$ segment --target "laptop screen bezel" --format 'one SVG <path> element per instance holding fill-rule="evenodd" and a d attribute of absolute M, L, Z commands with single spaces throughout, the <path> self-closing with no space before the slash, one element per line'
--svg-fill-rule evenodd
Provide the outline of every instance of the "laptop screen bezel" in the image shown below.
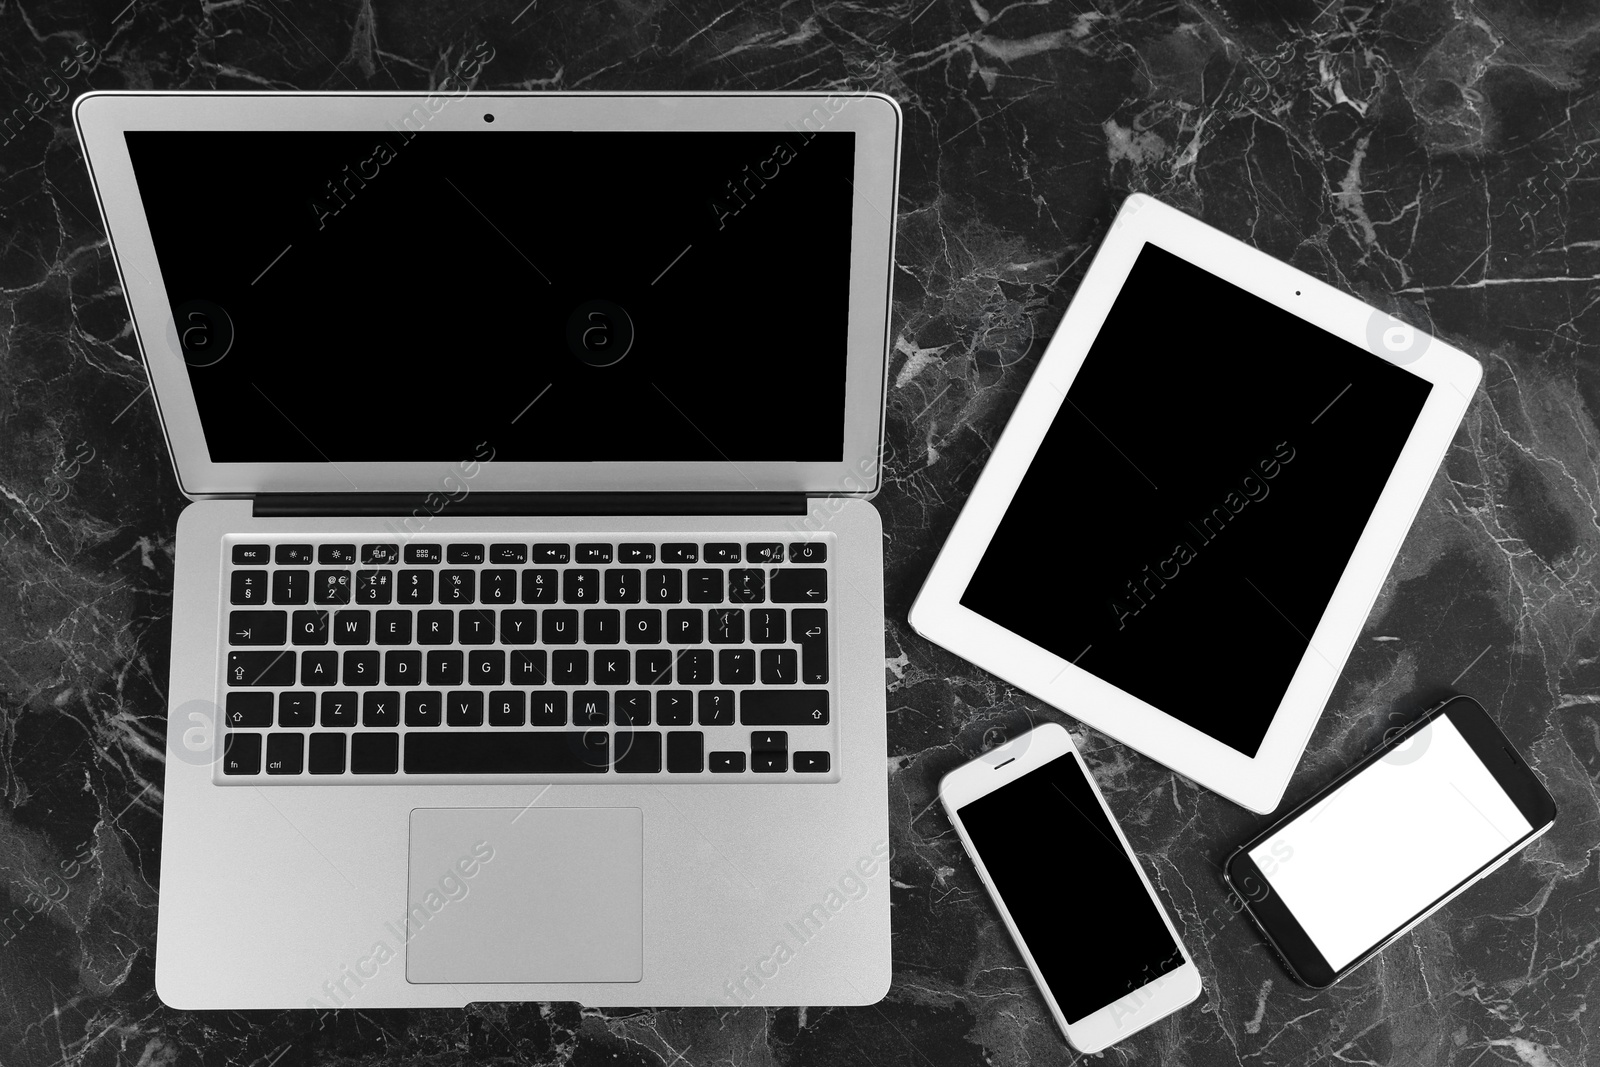
<path fill-rule="evenodd" d="M 780 492 L 871 497 L 879 488 L 900 133 L 900 109 L 891 97 L 871 93 L 707 94 L 599 93 L 90 93 L 78 99 L 74 113 L 181 490 L 191 498 L 279 493 L 430 493 L 460 482 L 466 465 L 474 492 Z M 123 133 L 132 130 L 318 131 L 392 131 L 397 128 L 502 135 L 509 131 L 742 131 L 814 134 L 851 130 L 855 137 L 844 420 L 841 458 L 836 462 L 652 462 L 481 462 L 483 454 L 401 462 L 220 463 L 212 462 L 187 368 L 180 351 L 160 267 Z"/>

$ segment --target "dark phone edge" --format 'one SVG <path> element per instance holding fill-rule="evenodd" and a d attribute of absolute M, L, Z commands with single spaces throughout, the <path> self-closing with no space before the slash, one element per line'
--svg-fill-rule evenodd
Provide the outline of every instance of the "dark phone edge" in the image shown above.
<path fill-rule="evenodd" d="M 1328 988 L 1360 967 L 1489 871 L 1542 835 L 1552 826 L 1558 810 L 1551 795 L 1485 710 L 1474 698 L 1459 694 L 1435 706 L 1330 783 L 1237 848 L 1223 866 L 1224 880 L 1237 895 L 1292 977 L 1312 988 Z M 1247 853 L 1328 796 L 1433 720 L 1446 715 L 1530 824 L 1530 831 L 1380 939 L 1374 946 L 1337 972 L 1325 959 L 1287 907 L 1270 890 L 1270 884 Z M 1233 872 L 1238 869 L 1240 883 L 1249 878 L 1259 879 L 1269 892 L 1257 902 L 1239 890 Z M 1268 921 L 1278 924 L 1276 930 L 1269 928 Z"/>

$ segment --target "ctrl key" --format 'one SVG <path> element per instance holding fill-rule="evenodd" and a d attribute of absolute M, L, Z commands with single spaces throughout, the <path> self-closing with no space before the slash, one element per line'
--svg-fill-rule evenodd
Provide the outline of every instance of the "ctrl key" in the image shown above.
<path fill-rule="evenodd" d="M 266 772 L 270 775 L 297 775 L 302 772 L 304 765 L 304 736 L 299 733 L 276 733 L 268 736 L 266 750 Z"/>
<path fill-rule="evenodd" d="M 261 770 L 262 736 L 257 733 L 246 733 L 228 732 L 224 737 L 223 771 L 227 775 L 252 775 L 259 774 Z"/>

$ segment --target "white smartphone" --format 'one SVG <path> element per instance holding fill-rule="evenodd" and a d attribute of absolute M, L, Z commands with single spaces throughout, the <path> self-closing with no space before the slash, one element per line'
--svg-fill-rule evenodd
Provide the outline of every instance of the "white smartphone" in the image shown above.
<path fill-rule="evenodd" d="M 1053 1015 L 1072 1047 L 1084 1053 L 1099 1052 L 1194 1001 L 1201 990 L 1200 975 L 1064 727 L 1051 723 L 1039 727 L 948 773 L 940 785 L 940 799 Z"/>

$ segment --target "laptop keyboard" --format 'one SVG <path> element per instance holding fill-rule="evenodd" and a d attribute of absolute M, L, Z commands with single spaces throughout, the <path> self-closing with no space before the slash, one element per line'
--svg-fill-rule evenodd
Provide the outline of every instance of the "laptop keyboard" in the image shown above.
<path fill-rule="evenodd" d="M 422 780 L 465 776 L 640 775 L 656 780 L 753 781 L 831 775 L 838 744 L 831 674 L 829 542 L 772 539 L 745 541 L 442 541 L 425 543 L 231 542 L 226 546 L 222 781 L 270 782 Z"/>

